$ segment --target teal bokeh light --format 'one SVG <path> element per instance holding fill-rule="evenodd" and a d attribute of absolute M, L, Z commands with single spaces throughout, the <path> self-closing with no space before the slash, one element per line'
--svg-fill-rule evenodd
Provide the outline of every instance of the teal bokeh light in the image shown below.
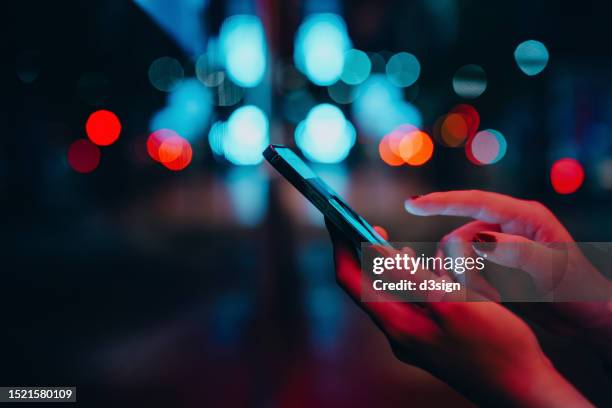
<path fill-rule="evenodd" d="M 527 40 L 518 45 L 514 53 L 515 60 L 520 70 L 528 76 L 533 76 L 538 74 L 544 70 L 548 63 L 549 57 L 549 52 L 544 44 L 535 40 Z"/>
<path fill-rule="evenodd" d="M 259 164 L 263 159 L 262 152 L 269 143 L 269 124 L 268 119 L 262 110 L 255 106 L 251 105 L 247 105 L 240 108 L 233 112 L 229 118 L 227 124 L 227 132 L 224 136 L 222 141 L 224 156 L 232 163 L 238 165 L 252 165 Z"/>
<path fill-rule="evenodd" d="M 253 15 L 234 15 L 225 20 L 221 28 L 219 41 L 224 62 L 224 64 L 231 79 L 237 84 L 244 87 L 253 87 L 259 84 L 263 78 L 266 67 L 266 44 L 263 26 L 259 18 Z"/>
<path fill-rule="evenodd" d="M 346 120 L 345 116 L 339 108 L 331 104 L 321 104 L 312 108 L 304 121 L 300 122 L 296 128 L 295 135 L 296 144 L 308 159 L 314 162 L 325 163 L 338 163 L 345 159 L 348 155 L 356 140 L 356 131 L 350 122 Z"/>
<path fill-rule="evenodd" d="M 345 83 L 351 85 L 357 85 L 365 81 L 371 72 L 372 64 L 367 54 L 361 50 L 351 49 L 344 53 L 344 64 L 340 79 Z"/>
<path fill-rule="evenodd" d="M 150 125 L 150 130 L 153 131 L 166 128 L 173 130 L 183 137 L 192 142 L 196 140 L 199 136 L 203 135 L 212 111 L 212 96 L 210 90 L 205 87 L 195 78 L 189 78 L 181 81 L 174 86 L 168 98 L 168 102 L 167 106 L 156 113 L 151 120 Z"/>
<path fill-rule="evenodd" d="M 386 73 L 389 80 L 393 85 L 400 87 L 407 87 L 415 83 L 419 79 L 421 68 L 418 59 L 412 54 L 405 52 L 400 52 L 400 53 L 393 55 L 386 64 Z"/>
<path fill-rule="evenodd" d="M 467 99 L 473 99 L 481 95 L 487 89 L 487 80 L 485 72 L 482 67 L 474 64 L 469 64 L 458 69 L 453 78 L 452 84 L 455 92 L 460 96 Z"/>
<path fill-rule="evenodd" d="M 295 39 L 294 56 L 294 61 L 298 69 L 302 72 L 315 84 L 321 86 L 329 86 L 338 80 L 343 71 L 345 57 L 345 53 L 351 45 L 344 20 L 339 15 L 328 13 L 309 15 L 299 28 Z"/>
<path fill-rule="evenodd" d="M 375 74 L 358 87 L 358 94 L 352 105 L 352 112 L 362 133 L 377 140 L 401 125 L 411 125 L 418 128 L 422 127 L 422 115 L 416 107 L 403 99 L 402 90 L 392 84 L 384 74 Z"/>
<path fill-rule="evenodd" d="M 151 83 L 155 88 L 166 93 L 172 91 L 177 84 L 184 78 L 184 70 L 179 61 L 174 58 L 164 56 L 166 57 L 161 57 L 153 61 L 150 66 L 148 72 L 148 76 Z"/>

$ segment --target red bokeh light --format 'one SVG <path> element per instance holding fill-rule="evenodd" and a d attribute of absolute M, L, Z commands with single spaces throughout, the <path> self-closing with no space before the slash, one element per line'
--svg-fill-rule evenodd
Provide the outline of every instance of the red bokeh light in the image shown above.
<path fill-rule="evenodd" d="M 450 113 L 444 117 L 440 125 L 440 133 L 441 139 L 448 147 L 456 147 L 461 145 L 466 140 L 469 135 L 469 131 L 466 116 L 460 113 Z"/>
<path fill-rule="evenodd" d="M 193 152 L 190 143 L 185 139 L 179 136 L 170 138 L 163 141 L 160 147 L 159 152 L 160 160 L 165 167 L 174 171 L 179 171 L 184 169 L 191 163 Z"/>
<path fill-rule="evenodd" d="M 151 133 L 147 140 L 147 151 L 151 158 L 156 161 L 160 162 L 159 151 L 161 145 L 164 140 L 168 138 L 175 137 L 180 137 L 176 132 L 170 129 L 160 129 Z"/>
<path fill-rule="evenodd" d="M 167 168 L 171 170 L 178 171 L 187 167 L 191 162 L 193 154 L 192 148 L 189 142 L 174 131 L 170 129 L 161 129 L 151 133 L 147 141 L 147 149 L 148 153 L 154 160 L 159 162 Z"/>
<path fill-rule="evenodd" d="M 478 130 L 480 123 L 480 116 L 478 112 L 472 105 L 466 104 L 459 104 L 449 111 L 452 115 L 454 113 L 459 114 L 463 117 L 464 121 L 467 126 L 467 137 L 473 137 Z"/>
<path fill-rule="evenodd" d="M 550 177 L 553 188 L 558 194 L 570 194 L 578 190 L 583 183 L 585 175 L 583 167 L 577 160 L 570 158 L 562 158 L 553 163 L 551 170 Z"/>
<path fill-rule="evenodd" d="M 73 170 L 79 173 L 89 173 L 93 171 L 98 167 L 100 160 L 100 149 L 95 145 L 86 139 L 78 139 L 69 146 L 67 154 L 67 159 L 68 163 Z"/>
<path fill-rule="evenodd" d="M 117 116 L 113 112 L 106 110 L 98 110 L 90 115 L 86 123 L 86 132 L 90 140 L 97 145 L 102 146 L 108 146 L 115 142 L 119 137 L 121 130 L 121 124 Z"/>

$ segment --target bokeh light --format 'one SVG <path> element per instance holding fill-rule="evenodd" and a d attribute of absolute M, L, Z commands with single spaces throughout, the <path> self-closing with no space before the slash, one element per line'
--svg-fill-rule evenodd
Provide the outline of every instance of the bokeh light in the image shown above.
<path fill-rule="evenodd" d="M 397 153 L 392 150 L 391 145 L 392 134 L 385 135 L 380 141 L 378 148 L 381 159 L 387 164 L 391 166 L 400 166 L 404 164 L 404 160 L 399 156 L 399 142 L 398 145 L 398 151 Z"/>
<path fill-rule="evenodd" d="M 260 163 L 263 159 L 262 153 L 269 143 L 269 126 L 268 119 L 262 110 L 255 106 L 251 105 L 246 105 L 234 111 L 228 119 L 226 136 L 223 140 L 223 151 L 227 160 L 237 165 L 254 165 Z"/>
<path fill-rule="evenodd" d="M 421 166 L 430 160 L 433 154 L 434 146 L 432 139 L 427 133 L 418 130 L 414 130 L 407 133 L 403 136 L 399 146 L 400 156 L 408 165 L 415 166 Z"/>
<path fill-rule="evenodd" d="M 488 129 L 477 132 L 466 144 L 466 155 L 471 162 L 478 165 L 488 165 L 497 163 L 499 161 L 505 156 L 507 148 L 507 143 L 505 138 L 501 132 L 491 129 Z"/>
<path fill-rule="evenodd" d="M 192 148 L 189 142 L 172 129 L 160 129 L 151 133 L 147 140 L 147 152 L 152 159 L 160 163 L 170 170 L 177 171 L 184 169 L 191 163 L 193 153 Z"/>
<path fill-rule="evenodd" d="M 419 77 L 421 68 L 418 59 L 412 54 L 405 52 L 400 52 L 400 53 L 393 55 L 386 64 L 386 73 L 390 82 L 394 85 L 400 87 L 407 87 L 415 83 Z"/>
<path fill-rule="evenodd" d="M 345 22 L 338 14 L 322 13 L 309 15 L 300 26 L 296 35 L 294 50 L 294 61 L 298 69 L 302 72 L 315 84 L 321 86 L 329 86 L 338 80 L 343 71 L 345 56 L 345 52 L 351 47 L 351 42 L 348 36 Z"/>
<path fill-rule="evenodd" d="M 381 138 L 392 131 L 400 125 L 409 124 L 420 128 L 422 124 L 422 118 L 420 113 L 416 107 L 410 103 L 403 100 L 401 89 L 391 84 L 384 74 L 374 74 L 362 84 L 358 86 L 358 94 L 352 105 L 352 111 L 361 131 L 367 136 L 377 139 Z"/>
<path fill-rule="evenodd" d="M 367 54 L 371 62 L 371 67 L 372 65 L 371 72 L 374 73 L 385 73 L 386 67 L 386 63 L 385 59 L 380 53 L 372 52 L 368 52 Z"/>
<path fill-rule="evenodd" d="M 535 40 L 527 40 L 518 45 L 514 53 L 515 60 L 520 70 L 528 76 L 533 76 L 538 74 L 543 71 L 548 63 L 549 55 L 547 48 L 543 43 Z"/>
<path fill-rule="evenodd" d="M 598 177 L 599 182 L 602 187 L 607 190 L 612 190 L 612 158 L 607 158 L 603 160 L 596 166 L 596 170 Z"/>
<path fill-rule="evenodd" d="M 90 140 L 97 145 L 102 146 L 107 146 L 112 144 L 118 139 L 121 132 L 121 124 L 117 116 L 113 112 L 106 110 L 99 110 L 92 113 L 87 120 L 85 128 L 86 128 L 86 132 Z"/>
<path fill-rule="evenodd" d="M 450 114 L 455 113 L 460 114 L 463 118 L 467 126 L 467 134 L 469 138 L 475 135 L 480 125 L 480 116 L 478 112 L 472 105 L 466 104 L 458 104 L 450 110 Z"/>
<path fill-rule="evenodd" d="M 328 87 L 327 90 L 330 97 L 333 101 L 339 104 L 348 104 L 352 103 L 358 94 L 357 89 L 353 86 L 349 85 L 342 81 L 337 81 L 336 83 Z"/>
<path fill-rule="evenodd" d="M 152 62 L 149 68 L 148 73 L 149 79 L 152 85 L 157 89 L 164 92 L 171 92 L 177 84 L 184 78 L 184 70 L 179 61 L 174 58 L 165 56 L 157 59 Z"/>
<path fill-rule="evenodd" d="M 578 190 L 584 182 L 585 175 L 583 167 L 576 159 L 570 158 L 563 158 L 554 162 L 551 168 L 550 178 L 553 189 L 560 194 L 571 194 Z"/>
<path fill-rule="evenodd" d="M 421 166 L 430 160 L 434 151 L 434 145 L 430 136 L 426 133 L 411 125 L 402 125 L 383 137 L 379 144 L 379 154 L 382 160 L 389 165 L 394 166 L 399 166 L 406 164 L 413 166 Z"/>
<path fill-rule="evenodd" d="M 193 154 L 192 148 L 189 142 L 185 139 L 177 135 L 165 138 L 162 142 L 159 148 L 159 158 L 161 163 L 167 168 L 174 171 L 179 171 L 184 169 L 191 163 Z"/>
<path fill-rule="evenodd" d="M 486 90 L 487 84 L 486 74 L 482 68 L 478 65 L 470 64 L 471 65 L 466 65 L 458 69 L 453 78 L 452 82 L 454 91 L 461 97 L 468 99 L 473 99 L 481 95 Z"/>
<path fill-rule="evenodd" d="M 174 130 L 183 137 L 190 141 L 196 140 L 199 136 L 203 135 L 208 123 L 212 110 L 212 98 L 211 91 L 194 78 L 190 78 L 182 81 L 174 87 L 173 91 L 169 94 L 168 105 L 153 116 L 150 123 L 150 130 L 153 131 L 159 129 L 166 128 Z"/>
<path fill-rule="evenodd" d="M 458 113 L 450 113 L 443 117 L 440 126 L 440 133 L 442 141 L 448 146 L 453 147 L 459 146 L 468 138 L 468 125 L 466 120 L 462 114 Z"/>
<path fill-rule="evenodd" d="M 253 87 L 259 84 L 263 78 L 266 67 L 266 44 L 263 26 L 260 20 L 256 15 L 234 15 L 225 20 L 221 27 L 219 40 L 225 66 L 230 77 L 236 84 L 245 87 Z"/>
<path fill-rule="evenodd" d="M 345 116 L 339 108 L 330 104 L 321 104 L 312 108 L 305 120 L 296 126 L 295 136 L 296 144 L 308 159 L 315 162 L 324 163 L 337 163 L 345 159 L 348 155 L 356 140 L 356 131 L 350 122 L 346 120 Z"/>
<path fill-rule="evenodd" d="M 101 154 L 99 148 L 88 140 L 86 139 L 78 139 L 69 146 L 67 154 L 67 159 L 68 163 L 73 170 L 79 173 L 89 173 L 95 170 L 99 165 Z"/>
<path fill-rule="evenodd" d="M 345 52 L 344 57 L 344 63 L 340 79 L 345 83 L 351 85 L 357 85 L 365 81 L 371 72 L 372 64 L 366 53 L 360 50 L 350 49 Z"/>
<path fill-rule="evenodd" d="M 146 143 L 147 147 L 147 151 L 149 155 L 152 159 L 156 161 L 161 162 L 159 155 L 159 150 L 162 143 L 165 139 L 172 137 L 179 136 L 174 130 L 170 129 L 162 128 L 164 129 L 159 129 L 151 133 L 148 138 Z"/>
<path fill-rule="evenodd" d="M 196 61 L 195 70 L 196 77 L 206 86 L 211 87 L 218 86 L 224 78 L 225 74 L 222 67 L 222 62 L 216 53 L 206 53 L 199 56 Z"/>
<path fill-rule="evenodd" d="M 209 144 L 213 153 L 218 156 L 223 156 L 223 141 L 226 136 L 227 132 L 227 122 L 221 121 L 217 121 L 212 125 L 208 136 Z"/>

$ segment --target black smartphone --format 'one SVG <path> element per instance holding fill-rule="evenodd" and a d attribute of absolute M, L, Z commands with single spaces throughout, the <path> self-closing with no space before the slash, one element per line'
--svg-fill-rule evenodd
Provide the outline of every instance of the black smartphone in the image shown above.
<path fill-rule="evenodd" d="M 363 242 L 390 247 L 392 246 L 378 234 L 374 228 L 359 215 L 319 177 L 312 171 L 304 161 L 289 148 L 285 146 L 271 144 L 262 152 L 267 161 L 330 220 L 348 238 L 359 248 Z"/>

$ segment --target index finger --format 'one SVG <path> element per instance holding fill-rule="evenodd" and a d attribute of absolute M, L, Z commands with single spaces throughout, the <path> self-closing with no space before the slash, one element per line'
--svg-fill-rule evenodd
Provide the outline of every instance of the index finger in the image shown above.
<path fill-rule="evenodd" d="M 442 215 L 460 216 L 469 217 L 489 223 L 502 224 L 530 214 L 533 210 L 530 202 L 501 194 L 476 190 L 436 192 L 406 200 L 405 209 L 412 214 L 421 216 Z"/>

